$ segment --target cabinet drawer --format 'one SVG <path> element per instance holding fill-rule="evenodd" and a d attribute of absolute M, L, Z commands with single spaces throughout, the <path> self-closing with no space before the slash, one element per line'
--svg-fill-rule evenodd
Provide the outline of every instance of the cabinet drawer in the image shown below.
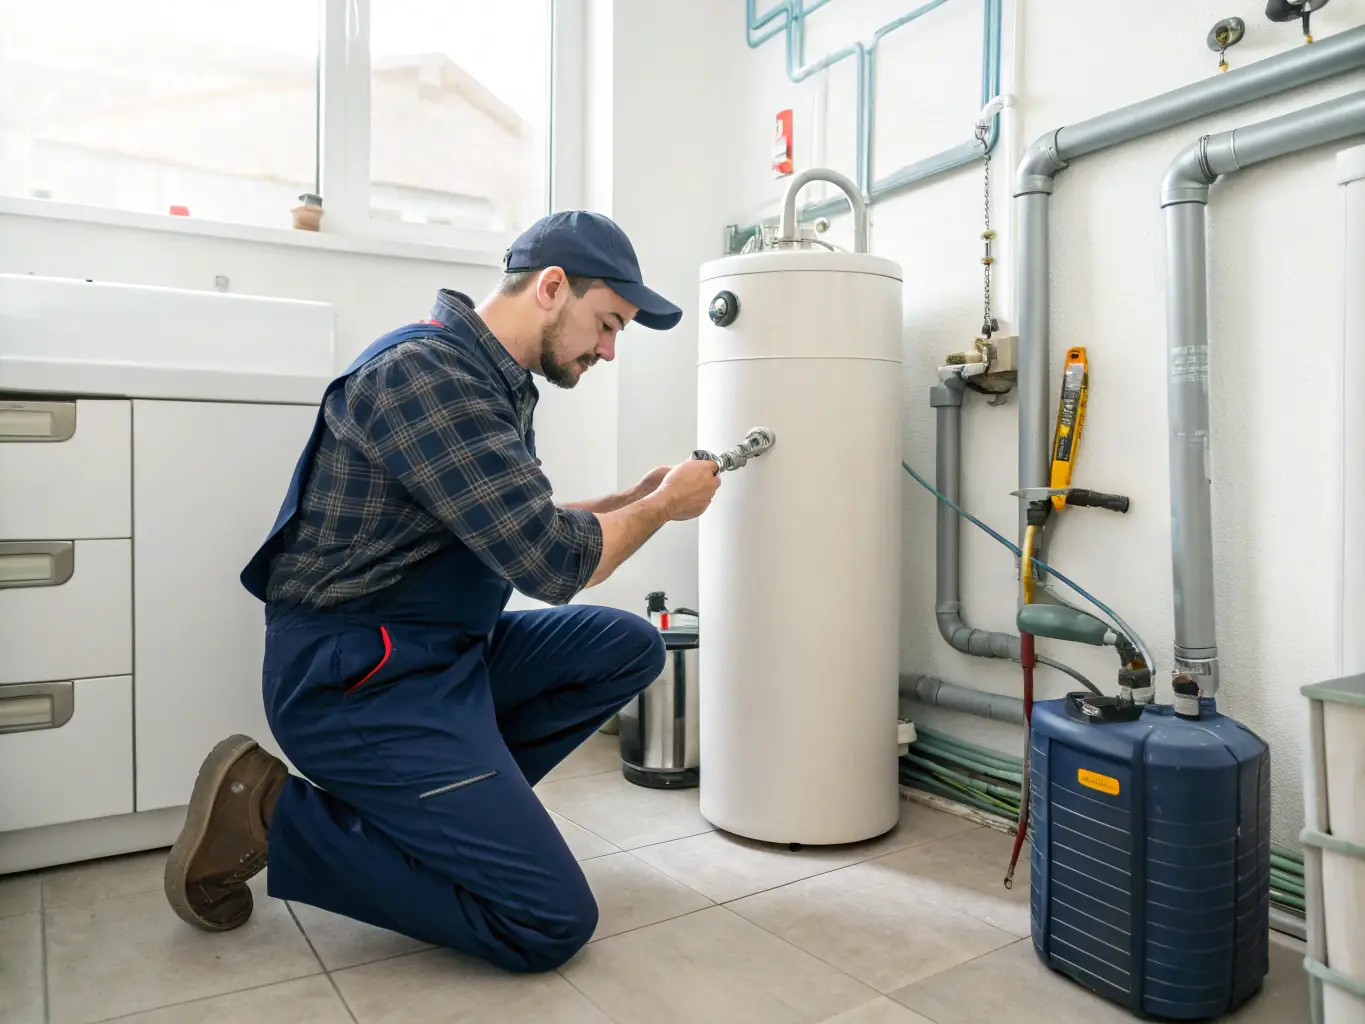
<path fill-rule="evenodd" d="M 39 684 L 0 686 L 0 779 L 8 780 L 0 790 L 0 832 L 24 829 L 133 812 L 132 678 L 126 676 Z M 70 717 L 56 727 L 42 727 L 43 721 L 61 721 L 69 711 Z"/>
<path fill-rule="evenodd" d="M 92 541 L 0 542 L 0 655 L 0 684 L 57 679 L 89 678 L 123 675 L 132 672 L 131 547 L 130 540 L 96 540 Z"/>
<path fill-rule="evenodd" d="M 122 538 L 131 537 L 131 406 L 128 400 L 21 401 L 0 396 L 0 540 Z"/>

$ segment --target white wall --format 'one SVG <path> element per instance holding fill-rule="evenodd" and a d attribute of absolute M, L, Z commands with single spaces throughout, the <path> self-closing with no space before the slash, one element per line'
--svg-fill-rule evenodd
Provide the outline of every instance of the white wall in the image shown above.
<path fill-rule="evenodd" d="M 1318 382 L 1338 343 L 1340 206 L 1330 147 L 1249 171 L 1214 188 L 1210 219 L 1219 638 L 1225 678 L 1221 707 L 1258 731 L 1272 745 L 1276 840 L 1293 844 L 1300 826 L 1301 684 L 1333 675 L 1330 603 L 1336 546 L 1329 535 L 1335 390 Z M 1361 86 L 1359 74 L 1184 127 L 1080 161 L 1060 175 L 1053 206 L 1053 396 L 1065 346 L 1087 344 L 1092 368 L 1090 406 L 1074 482 L 1131 495 L 1134 509 L 1125 518 L 1094 510 L 1069 510 L 1055 529 L 1052 562 L 1117 608 L 1153 646 L 1164 688 L 1172 644 L 1165 394 L 1163 228 L 1157 198 L 1160 173 L 1177 150 L 1200 133 L 1238 126 Z M 1078 4 L 1071 0 L 1006 1 L 1005 88 L 1018 93 L 1018 140 L 1218 73 L 1203 38 L 1214 21 L 1234 13 L 1246 19 L 1249 37 L 1228 56 L 1234 68 L 1301 43 L 1295 27 L 1270 25 L 1258 0 L 1190 0 L 1181 4 Z M 968 346 L 980 327 L 982 169 L 977 164 L 880 203 L 873 211 L 873 251 L 900 261 L 905 269 L 905 452 L 912 465 L 933 474 L 933 420 L 926 393 L 945 354 Z M 705 29 L 711 54 L 687 86 L 705 89 L 735 61 L 743 73 L 725 117 L 734 143 L 724 212 L 772 213 L 783 188 L 769 168 L 773 118 L 779 109 L 794 107 L 798 169 L 811 165 L 812 152 L 843 173 L 853 174 L 853 68 L 849 63 L 798 87 L 785 77 L 781 36 L 750 54 L 742 45 L 743 5 L 732 3 Z M 886 42 L 879 60 L 875 176 L 968 139 L 979 104 L 981 1 L 953 0 Z M 1019 693 L 1018 668 L 959 655 L 940 640 L 933 619 L 934 501 L 907 479 L 902 667 L 1005 693 Z M 964 504 L 1009 535 L 1015 520 L 1017 404 L 991 409 L 974 395 L 964 416 Z M 1013 556 L 969 527 L 964 529 L 963 600 L 968 622 L 988 629 L 1012 629 L 1016 582 Z M 859 38 L 915 5 L 908 0 L 835 0 L 808 19 L 807 60 Z M 915 707 L 917 718 L 1011 751 L 1023 743 L 1019 730 Z M 660 439 L 680 430 L 693 402 L 689 389 L 636 415 Z M 1112 690 L 1113 656 L 1051 643 L 1047 652 L 1072 662 Z M 1008 236 L 1011 138 L 995 152 L 995 220 Z M 1340 2 L 1313 19 L 1318 39 L 1361 21 L 1360 5 Z M 827 89 L 827 136 L 811 139 L 811 116 Z M 1060 676 L 1043 672 L 1039 697 L 1057 697 L 1068 689 Z M 690 166 L 710 176 L 714 151 L 698 149 Z M 1009 258 L 1003 260 L 999 288 L 1011 302 Z M 847 245 L 848 218 L 841 217 L 830 238 Z M 1028 9 L 1017 41 L 1013 23 L 1019 6 Z M 623 432 L 634 397 L 622 392 Z"/>
<path fill-rule="evenodd" d="M 636 248 L 646 283 L 684 308 L 683 322 L 667 333 L 629 326 L 618 346 L 619 390 L 618 478 L 626 487 L 654 467 L 683 461 L 704 440 L 706 447 L 727 447 L 742 439 L 697 439 L 696 431 L 697 292 L 699 264 L 722 254 L 724 227 L 743 209 L 735 184 L 733 155 L 747 129 L 735 92 L 748 48 L 734 30 L 743 23 L 733 0 L 690 0 L 685 5 L 623 0 L 593 0 L 588 31 L 595 47 L 588 60 L 596 82 L 591 120 L 598 132 L 609 125 L 611 164 L 589 167 L 589 202 L 621 224 Z M 628 561 L 600 591 L 616 604 L 640 611 L 647 592 L 664 589 L 672 606 L 697 606 L 696 523 L 671 524 Z M 600 146 L 589 146 L 589 161 Z"/>

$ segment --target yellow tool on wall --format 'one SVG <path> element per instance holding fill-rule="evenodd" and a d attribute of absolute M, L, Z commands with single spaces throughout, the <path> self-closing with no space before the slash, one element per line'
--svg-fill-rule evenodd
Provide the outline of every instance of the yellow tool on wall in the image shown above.
<path fill-rule="evenodd" d="M 1050 484 L 1053 489 L 1067 489 L 1070 485 L 1073 465 L 1079 446 L 1085 415 L 1088 390 L 1088 363 L 1085 347 L 1076 347 L 1068 350 L 1064 367 L 1056 428 L 1054 434 Z M 1065 495 L 1051 498 L 1055 510 L 1061 510 L 1066 504 Z"/>

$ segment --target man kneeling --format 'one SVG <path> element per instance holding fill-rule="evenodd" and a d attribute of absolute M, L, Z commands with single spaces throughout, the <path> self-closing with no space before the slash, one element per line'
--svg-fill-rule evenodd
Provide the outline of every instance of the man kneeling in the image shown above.
<path fill-rule="evenodd" d="M 699 460 L 653 471 L 629 493 L 560 508 L 534 454 L 535 375 L 569 388 L 599 359 L 614 359 L 617 334 L 630 321 L 663 331 L 676 326 L 682 311 L 644 285 L 632 245 L 616 225 L 601 215 L 574 212 L 549 216 L 529 229 L 508 251 L 504 280 L 477 308 L 462 294 L 442 290 L 430 318 L 376 340 L 327 390 L 272 532 L 242 574 L 243 584 L 267 606 L 263 693 L 270 731 L 303 779 L 246 736 L 229 736 L 207 756 L 194 787 L 186 823 L 167 863 L 164 888 L 177 915 L 200 928 L 224 932 L 245 923 L 253 907 L 247 881 L 269 862 L 268 891 L 519 971 L 551 970 L 568 960 L 592 937 L 598 910 L 585 878 L 531 787 L 657 676 L 665 663 L 661 635 L 645 618 L 611 609 L 564 605 L 582 589 L 601 582 L 665 523 L 693 518 L 704 512 L 719 484 L 716 464 Z M 555 607 L 537 611 L 505 612 L 513 588 Z"/>

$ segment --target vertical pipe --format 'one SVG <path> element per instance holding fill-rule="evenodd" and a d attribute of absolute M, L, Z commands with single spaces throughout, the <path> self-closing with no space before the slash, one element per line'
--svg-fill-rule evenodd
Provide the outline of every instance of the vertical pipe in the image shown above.
<path fill-rule="evenodd" d="M 1165 208 L 1166 225 L 1169 457 L 1176 656 L 1177 670 L 1192 675 L 1206 695 L 1216 695 L 1219 681 L 1215 632 L 1210 477 L 1210 435 L 1205 202 L 1179 202 Z"/>
<path fill-rule="evenodd" d="M 1048 221 L 1051 197 L 1048 191 L 1033 191 L 1018 197 L 1016 204 L 1019 216 L 1016 270 L 1019 316 L 1018 333 L 1019 357 L 1017 388 L 1019 393 L 1018 482 L 1020 488 L 1045 487 L 1049 485 L 1049 386 L 1047 378 L 1050 348 L 1049 227 Z M 1019 502 L 1019 531 L 1021 538 L 1025 527 L 1026 501 Z M 1038 540 L 1037 556 L 1045 561 L 1045 532 Z"/>
<path fill-rule="evenodd" d="M 1309 726 L 1309 762 L 1304 773 L 1305 829 L 1330 834 L 1331 826 L 1327 793 L 1326 745 L 1323 701 L 1310 698 L 1308 710 Z M 1325 895 L 1322 874 L 1322 850 L 1319 846 L 1304 844 L 1304 876 L 1307 955 L 1319 963 L 1328 964 L 1328 956 L 1324 906 Z M 1322 982 L 1310 974 L 1309 980 L 1311 1012 L 1314 1024 L 1323 1024 Z"/>
<path fill-rule="evenodd" d="M 960 505 L 960 473 L 962 393 L 961 382 L 957 381 L 957 388 L 946 384 L 932 389 L 931 401 L 935 406 L 937 425 L 935 468 L 935 486 L 949 500 Z M 959 563 L 960 559 L 960 518 L 946 503 L 938 501 L 936 505 L 936 614 L 960 613 Z"/>
<path fill-rule="evenodd" d="M 1365 146 L 1357 146 L 1337 154 L 1337 179 L 1342 188 L 1344 221 L 1343 256 L 1342 359 L 1339 398 L 1341 405 L 1340 473 L 1338 587 L 1338 676 L 1365 672 L 1365 631 L 1354 627 L 1365 620 L 1365 483 Z"/>

